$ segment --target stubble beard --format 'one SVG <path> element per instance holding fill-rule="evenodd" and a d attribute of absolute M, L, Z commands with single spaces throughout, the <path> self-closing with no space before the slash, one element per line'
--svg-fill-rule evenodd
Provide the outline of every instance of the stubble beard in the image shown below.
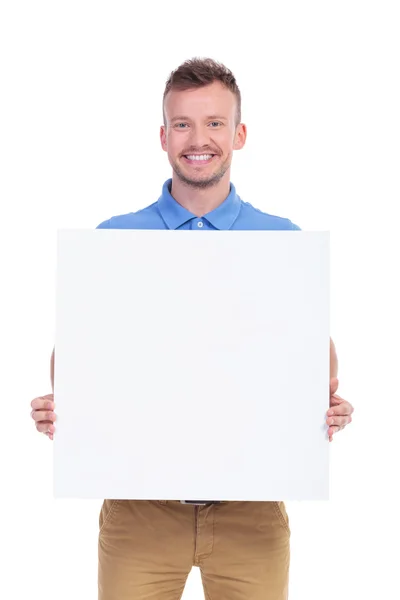
<path fill-rule="evenodd" d="M 172 166 L 174 172 L 182 183 L 194 189 L 205 189 L 210 188 L 216 186 L 223 177 L 230 166 L 230 162 L 229 157 L 222 165 L 218 171 L 207 178 L 201 179 L 194 179 L 187 176 L 183 173 L 178 164 L 175 160 Z"/>

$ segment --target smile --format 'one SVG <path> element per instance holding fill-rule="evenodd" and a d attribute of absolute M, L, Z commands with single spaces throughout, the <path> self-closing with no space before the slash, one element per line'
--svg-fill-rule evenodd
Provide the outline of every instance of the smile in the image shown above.
<path fill-rule="evenodd" d="M 215 155 L 213 154 L 204 154 L 202 155 L 186 155 L 183 157 L 185 161 L 186 162 L 190 164 L 200 165 L 209 164 L 213 159 Z"/>

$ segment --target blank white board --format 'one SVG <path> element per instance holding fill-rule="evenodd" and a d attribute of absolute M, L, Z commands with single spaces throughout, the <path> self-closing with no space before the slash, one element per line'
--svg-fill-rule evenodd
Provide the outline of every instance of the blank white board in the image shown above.
<path fill-rule="evenodd" d="M 329 403 L 329 232 L 281 231 L 227 231 L 111 230 L 59 230 L 58 235 L 56 310 L 55 398 L 57 419 L 54 440 L 54 497 L 182 500 L 327 500 L 329 496 L 329 459 L 326 414 Z"/>

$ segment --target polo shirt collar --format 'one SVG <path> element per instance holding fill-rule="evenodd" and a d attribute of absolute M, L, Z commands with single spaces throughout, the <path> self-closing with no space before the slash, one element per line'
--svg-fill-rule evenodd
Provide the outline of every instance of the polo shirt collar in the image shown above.
<path fill-rule="evenodd" d="M 158 207 L 162 217 L 169 229 L 176 229 L 188 221 L 198 217 L 183 207 L 172 197 L 171 192 L 172 179 L 168 179 L 164 184 L 162 189 L 162 193 L 158 201 Z M 202 217 L 210 222 L 216 229 L 226 230 L 230 229 L 239 214 L 241 204 L 241 200 L 237 193 L 234 185 L 230 182 L 230 192 L 226 199 L 215 209 Z"/>

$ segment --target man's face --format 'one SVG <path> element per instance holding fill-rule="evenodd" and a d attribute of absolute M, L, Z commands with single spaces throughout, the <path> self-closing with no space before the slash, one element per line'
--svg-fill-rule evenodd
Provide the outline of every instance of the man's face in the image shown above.
<path fill-rule="evenodd" d="M 242 148 L 245 142 L 246 134 L 246 127 L 242 124 L 236 125 L 236 97 L 231 91 L 218 82 L 200 88 L 181 91 L 172 90 L 166 95 L 164 107 L 166 126 L 161 127 L 160 136 L 163 149 L 168 153 L 168 159 L 177 177 L 184 183 L 194 188 L 207 188 L 216 185 L 222 178 L 231 166 L 233 150 Z"/>

